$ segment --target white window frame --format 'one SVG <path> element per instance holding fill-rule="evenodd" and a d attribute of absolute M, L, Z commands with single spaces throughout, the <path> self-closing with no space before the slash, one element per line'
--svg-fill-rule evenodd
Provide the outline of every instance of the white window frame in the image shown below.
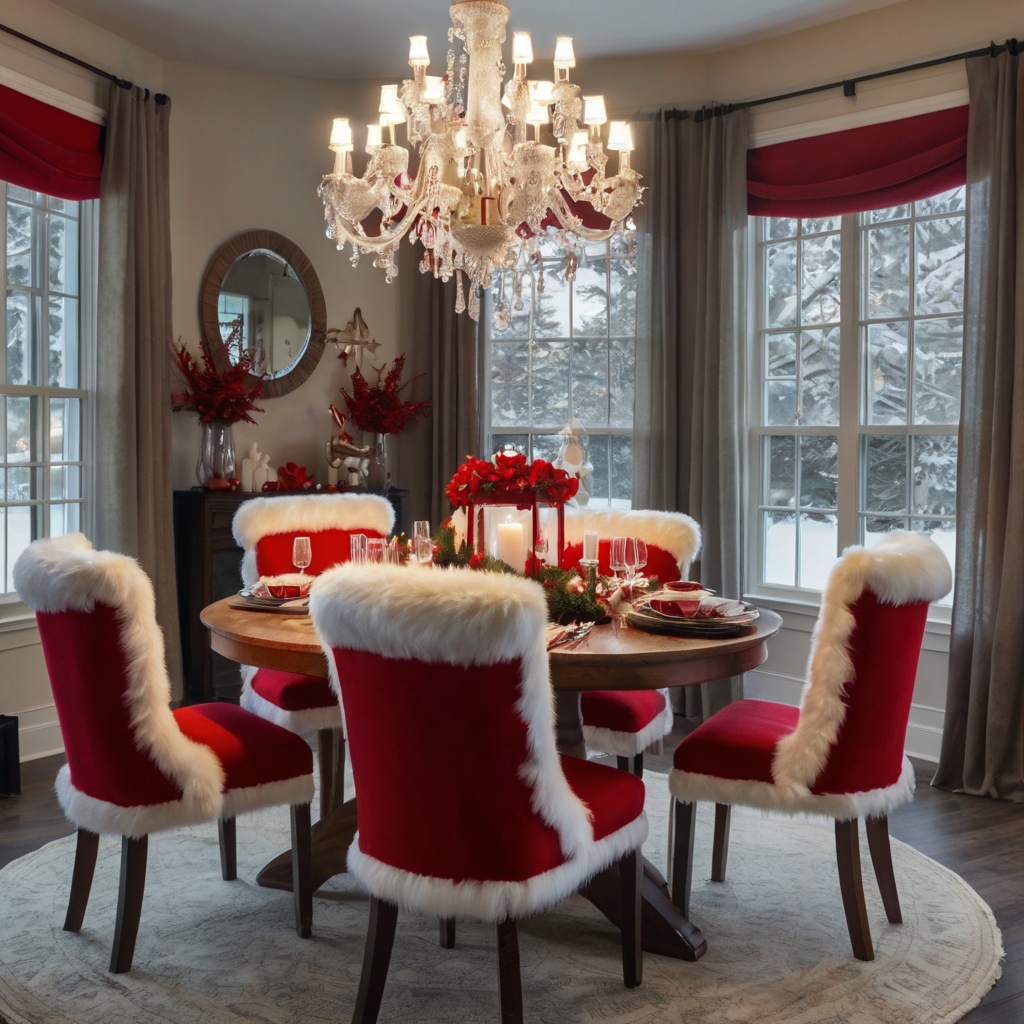
<path fill-rule="evenodd" d="M 765 335 L 776 331 L 762 324 L 767 301 L 763 249 L 771 241 L 765 238 L 766 218 L 749 217 L 749 237 L 751 241 L 748 266 L 753 284 L 749 312 L 748 372 L 754 385 L 748 389 L 748 463 L 745 592 L 750 598 L 785 608 L 813 611 L 821 605 L 821 591 L 804 587 L 769 584 L 761 581 L 764 562 L 762 479 L 763 439 L 769 435 L 832 436 L 838 439 L 837 553 L 854 544 L 862 543 L 864 520 L 872 516 L 861 509 L 866 459 L 859 458 L 864 439 L 872 435 L 933 436 L 957 436 L 957 425 L 911 424 L 913 393 L 913 325 L 908 336 L 908 423 L 896 425 L 868 425 L 864 384 L 869 364 L 868 325 L 905 319 L 911 324 L 932 317 L 911 312 L 905 317 L 869 318 L 862 286 L 869 256 L 865 238 L 869 225 L 865 214 L 848 214 L 841 217 L 840 326 L 840 426 L 767 426 L 763 417 Z M 951 607 L 932 604 L 928 620 L 947 626 L 951 619 Z M 918 221 L 931 219 L 931 214 L 918 217 L 912 205 L 910 286 L 912 297 L 915 284 L 913 227 Z M 942 520 L 956 517 L 912 514 L 874 513 L 887 518 Z M 787 509 L 799 515 L 799 454 L 796 458 L 794 506 Z M 912 486 L 911 446 L 908 442 L 908 488 Z M 899 224 L 907 219 L 883 222 Z M 795 578 L 799 582 L 799 560 Z"/>
<path fill-rule="evenodd" d="M 40 536 L 50 536 L 50 495 L 49 404 L 52 399 L 75 398 L 80 399 L 82 416 L 79 459 L 62 463 L 79 466 L 81 475 L 80 529 L 88 535 L 92 533 L 94 519 L 95 443 L 95 404 L 90 398 L 95 392 L 95 367 L 97 303 L 98 224 L 99 200 L 79 201 L 79 271 L 78 314 L 79 374 L 78 387 L 53 387 L 46 383 L 31 385 L 11 385 L 6 383 L 6 315 L 0 323 L 0 395 L 38 398 L 38 406 L 35 426 L 38 460 L 27 464 L 41 476 L 41 497 L 32 501 L 32 505 L 41 509 Z M 13 628 L 30 614 L 14 592 L 7 592 L 5 578 L 0 593 L 0 632 L 7 625 Z M 7 183 L 0 180 L 0 237 L 7 238 Z M 36 380 L 45 380 L 41 372 L 42 348 L 41 343 L 37 349 Z M 5 307 L 6 311 L 7 276 L 6 257 L 3 269 Z M 0 496 L 0 504 L 7 505 L 5 490 Z M 6 545 L 6 533 L 0 541 Z"/>

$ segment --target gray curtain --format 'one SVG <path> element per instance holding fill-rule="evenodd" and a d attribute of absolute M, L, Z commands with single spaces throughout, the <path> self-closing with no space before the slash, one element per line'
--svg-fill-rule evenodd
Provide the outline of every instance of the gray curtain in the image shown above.
<path fill-rule="evenodd" d="M 742 594 L 743 509 L 742 452 L 745 416 L 746 278 L 746 179 L 747 111 L 697 121 L 685 112 L 664 111 L 642 131 L 646 137 L 635 166 L 646 167 L 644 229 L 648 242 L 642 257 L 651 284 L 647 303 L 641 302 L 640 324 L 649 341 L 638 358 L 638 435 L 634 467 L 634 505 L 688 513 L 702 525 L 703 553 L 694 571 L 705 585 L 736 598 Z M 742 695 L 742 679 L 735 678 L 684 690 L 687 717 L 705 718 Z"/>
<path fill-rule="evenodd" d="M 155 586 L 158 621 L 164 633 L 170 674 L 176 697 L 180 695 L 182 678 L 175 578 L 171 470 L 171 425 L 169 343 L 171 339 L 171 272 L 168 145 L 169 101 L 161 103 L 141 89 L 124 89 L 112 82 L 100 195 L 97 358 L 95 417 L 96 461 L 96 503 L 95 546 L 136 556 Z"/>
<path fill-rule="evenodd" d="M 400 436 L 398 486 L 409 490 L 409 520 L 430 519 L 432 531 L 453 511 L 444 488 L 465 456 L 480 454 L 480 424 L 478 412 L 478 326 L 467 313 L 455 314 L 455 281 L 442 282 L 418 271 L 421 247 L 402 246 L 399 280 L 401 284 L 401 351 L 406 352 L 409 375 L 418 378 L 407 394 L 417 399 L 430 398 L 435 402 L 426 419 L 413 424 Z"/>
<path fill-rule="evenodd" d="M 967 168 L 968 256 L 965 284 L 965 319 L 963 395 L 959 441 L 956 576 L 944 733 L 939 765 L 933 784 L 956 791 L 1024 802 L 1022 735 L 1024 728 L 1024 611 L 1021 595 L 1024 561 L 1024 215 L 1024 68 L 1020 57 L 1005 52 L 997 57 L 980 57 L 967 61 L 970 95 Z"/>

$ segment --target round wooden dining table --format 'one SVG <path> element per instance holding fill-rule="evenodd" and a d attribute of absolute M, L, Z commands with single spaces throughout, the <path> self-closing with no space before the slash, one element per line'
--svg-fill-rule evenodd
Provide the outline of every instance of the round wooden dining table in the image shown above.
<path fill-rule="evenodd" d="M 595 626 L 580 644 L 553 649 L 549 656 L 551 680 L 556 697 L 558 746 L 563 752 L 585 757 L 579 701 L 582 691 L 606 689 L 648 689 L 695 685 L 733 676 L 760 666 L 767 658 L 767 642 L 779 632 L 782 619 L 772 611 L 762 610 L 756 622 L 737 638 L 717 639 L 664 636 L 614 624 Z M 203 608 L 200 618 L 210 633 L 212 650 L 238 663 L 323 677 L 328 675 L 327 661 L 309 616 L 255 610 L 236 597 L 229 597 Z M 645 858 L 643 890 L 642 944 L 645 951 L 693 961 L 706 952 L 706 942 L 700 931 L 672 901 L 667 881 Z M 347 850 L 357 829 L 356 799 L 338 803 L 312 827 L 313 890 L 346 869 Z M 596 877 L 580 892 L 618 926 L 620 884 L 614 866 Z M 290 851 L 286 851 L 267 864 L 256 877 L 259 885 L 291 890 L 292 879 Z"/>

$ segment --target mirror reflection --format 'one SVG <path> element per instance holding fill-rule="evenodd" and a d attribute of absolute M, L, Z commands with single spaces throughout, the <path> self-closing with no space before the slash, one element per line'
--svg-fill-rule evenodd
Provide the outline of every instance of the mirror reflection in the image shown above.
<path fill-rule="evenodd" d="M 218 301 L 217 313 L 220 336 L 232 362 L 236 364 L 243 355 L 249 359 L 253 372 L 275 378 L 288 372 L 302 356 L 310 336 L 310 307 L 305 288 L 292 267 L 280 256 L 269 250 L 260 249 L 246 252 L 234 262 L 223 279 Z"/>

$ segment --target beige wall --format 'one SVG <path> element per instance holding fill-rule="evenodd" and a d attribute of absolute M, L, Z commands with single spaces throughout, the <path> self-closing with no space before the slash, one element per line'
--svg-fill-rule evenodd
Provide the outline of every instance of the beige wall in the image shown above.
<path fill-rule="evenodd" d="M 0 0 L 0 21 L 172 97 L 172 244 L 175 336 L 194 346 L 199 334 L 197 299 L 203 267 L 218 245 L 237 232 L 254 227 L 268 227 L 289 237 L 308 254 L 322 282 L 330 326 L 343 326 L 358 304 L 381 346 L 377 359 L 394 356 L 399 332 L 399 291 L 365 261 L 356 271 L 325 237 L 316 186 L 332 160 L 325 143 L 331 117 L 345 113 L 363 124 L 376 115 L 376 84 L 281 78 L 164 61 L 44 0 Z M 867 13 L 715 54 L 665 54 L 588 61 L 582 53 L 575 77 L 586 92 L 603 91 L 613 116 L 628 116 L 643 108 L 751 98 L 977 46 L 1024 33 L 1024 10 L 1018 0 L 908 0 Z M 331 427 L 325 410 L 349 375 L 330 350 L 310 379 L 288 397 L 268 401 L 256 427 L 241 424 L 235 431 L 239 458 L 255 439 L 277 464 L 291 459 L 324 475 L 322 449 Z M 21 715 L 23 756 L 38 756 L 59 748 L 60 740 L 37 636 L 30 621 L 4 620 L 0 608 L 0 712 Z M 752 123 L 755 132 L 964 88 L 963 66 L 953 65 L 860 87 L 853 101 L 836 93 L 759 109 Z M 785 632 L 773 643 L 770 661 L 748 680 L 752 693 L 796 700 L 809 644 L 809 617 L 787 611 Z M 108 86 L 91 75 L 8 37 L 0 36 L 0 64 L 99 106 Z M 945 637 L 929 633 L 915 697 L 915 728 L 909 749 L 928 754 L 937 748 L 945 683 Z M 174 415 L 174 486 L 191 487 L 200 432 L 191 413 Z"/>

